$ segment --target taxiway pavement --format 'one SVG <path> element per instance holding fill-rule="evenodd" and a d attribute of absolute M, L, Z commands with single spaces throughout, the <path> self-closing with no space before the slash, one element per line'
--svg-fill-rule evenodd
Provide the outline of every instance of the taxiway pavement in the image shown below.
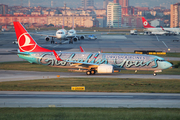
<path fill-rule="evenodd" d="M 36 92 L 16 91 L 0 91 L 0 107 L 99 107 L 126 108 L 176 108 L 180 108 L 180 94 L 156 93 L 107 93 L 87 92 Z"/>
<path fill-rule="evenodd" d="M 60 78 L 68 78 L 72 77 L 90 78 L 131 78 L 148 79 L 180 79 L 180 75 L 160 75 L 154 76 L 150 74 L 124 74 L 118 73 L 120 74 L 115 73 L 111 74 L 102 74 L 90 75 L 86 75 L 86 73 L 72 72 L 46 72 L 28 71 L 24 71 L 6 70 L 0 70 L 0 82 L 13 81 L 30 80 L 42 79 L 57 78 L 60 74 Z"/>

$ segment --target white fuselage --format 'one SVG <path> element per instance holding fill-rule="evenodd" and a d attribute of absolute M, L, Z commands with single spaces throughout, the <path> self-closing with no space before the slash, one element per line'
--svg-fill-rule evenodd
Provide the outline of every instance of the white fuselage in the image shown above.
<path fill-rule="evenodd" d="M 67 35 L 67 31 L 64 29 L 59 29 L 56 33 L 56 38 L 59 39 L 65 39 Z"/>
<path fill-rule="evenodd" d="M 76 36 L 76 30 L 72 29 L 68 31 L 68 36 Z"/>
<path fill-rule="evenodd" d="M 168 33 L 175 33 L 175 34 L 180 34 L 180 28 L 164 28 L 162 29 L 162 28 L 146 28 L 146 29 L 144 29 L 144 31 L 148 31 L 148 32 L 151 32 L 151 34 L 168 34 Z M 164 30 L 163 30 L 164 29 Z"/>

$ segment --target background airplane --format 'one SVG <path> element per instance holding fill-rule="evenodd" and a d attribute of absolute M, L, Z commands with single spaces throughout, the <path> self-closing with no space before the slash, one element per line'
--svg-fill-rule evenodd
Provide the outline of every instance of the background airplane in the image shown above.
<path fill-rule="evenodd" d="M 75 41 L 80 40 L 82 40 L 86 38 L 84 37 L 88 35 L 79 35 L 77 34 L 75 29 L 74 28 L 74 16 L 73 18 L 72 25 L 72 29 L 71 29 L 68 31 L 64 29 L 64 17 L 63 20 L 63 24 L 62 29 L 57 30 L 55 35 L 45 35 L 41 34 L 41 36 L 46 36 L 45 39 L 47 41 L 49 41 L 51 36 L 51 39 L 52 37 L 51 43 L 54 43 L 54 38 L 56 38 L 61 41 L 59 42 L 62 43 L 62 40 L 66 40 L 64 41 L 70 40 L 68 42 L 70 43 L 68 44 L 73 44 L 73 41 L 77 42 Z M 97 40 L 97 37 L 96 38 Z"/>
<path fill-rule="evenodd" d="M 172 64 L 164 60 L 163 58 L 155 56 L 150 55 L 132 54 L 107 53 L 94 53 L 86 52 L 81 48 L 80 47 L 81 52 L 55 52 L 55 51 L 40 47 L 31 36 L 19 22 L 14 22 L 14 26 L 19 47 L 18 54 L 19 57 L 28 61 L 31 63 L 46 65 L 54 67 L 63 67 L 85 69 L 87 75 L 92 75 L 96 73 L 109 73 L 118 72 L 121 70 L 133 70 L 137 71 L 139 70 L 150 71 L 154 71 L 154 76 L 158 72 L 162 72 L 162 70 L 166 69 L 172 66 Z"/>
<path fill-rule="evenodd" d="M 41 34 L 41 36 L 46 36 L 45 40 L 48 41 L 50 40 L 50 36 L 52 38 L 51 43 L 54 43 L 54 38 L 58 39 L 58 41 L 59 39 L 61 44 L 62 42 L 62 40 L 69 40 L 69 44 L 71 44 L 72 43 L 73 45 L 73 41 L 77 42 L 75 41 L 86 38 L 83 36 L 85 35 L 78 36 L 80 35 L 77 35 L 75 30 L 73 29 L 72 29 L 67 32 L 68 31 L 64 29 L 64 27 L 61 29 L 57 30 L 55 35 L 45 35 Z"/>
<path fill-rule="evenodd" d="M 142 22 L 146 32 L 148 33 L 146 34 L 152 35 L 150 34 L 157 35 L 179 35 L 180 33 L 180 28 L 162 28 L 164 27 L 157 28 L 150 25 L 144 17 L 142 17 Z"/>

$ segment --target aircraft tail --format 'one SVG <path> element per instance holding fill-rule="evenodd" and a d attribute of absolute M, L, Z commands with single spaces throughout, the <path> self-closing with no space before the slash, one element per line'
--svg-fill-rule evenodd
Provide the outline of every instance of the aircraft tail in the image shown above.
<path fill-rule="evenodd" d="M 144 17 L 142 17 L 142 21 L 144 28 L 156 28 L 152 26 L 151 26 Z"/>
<path fill-rule="evenodd" d="M 19 48 L 19 51 L 22 52 L 53 52 L 50 50 L 46 49 L 39 46 L 31 36 L 22 25 L 21 23 L 17 22 L 12 22 L 14 23 L 14 27 L 16 35 Z"/>

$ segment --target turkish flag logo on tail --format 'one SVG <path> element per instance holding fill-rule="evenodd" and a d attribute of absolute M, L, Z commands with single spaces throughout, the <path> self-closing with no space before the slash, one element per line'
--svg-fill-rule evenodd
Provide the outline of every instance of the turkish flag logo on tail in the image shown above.
<path fill-rule="evenodd" d="M 22 23 L 17 22 L 13 22 L 14 24 L 14 26 L 15 30 L 18 43 L 20 51 L 21 52 L 53 52 L 50 50 L 46 49 L 39 46 L 31 36 L 21 24 Z"/>
<path fill-rule="evenodd" d="M 21 35 L 20 36 L 18 40 L 19 47 L 22 51 L 26 52 L 26 51 L 30 52 L 34 50 L 35 49 L 37 44 L 32 40 L 31 41 L 31 36 L 27 33 L 25 33 Z"/>
<path fill-rule="evenodd" d="M 142 21 L 144 28 L 154 28 L 154 27 L 150 25 L 144 17 L 142 17 Z"/>

